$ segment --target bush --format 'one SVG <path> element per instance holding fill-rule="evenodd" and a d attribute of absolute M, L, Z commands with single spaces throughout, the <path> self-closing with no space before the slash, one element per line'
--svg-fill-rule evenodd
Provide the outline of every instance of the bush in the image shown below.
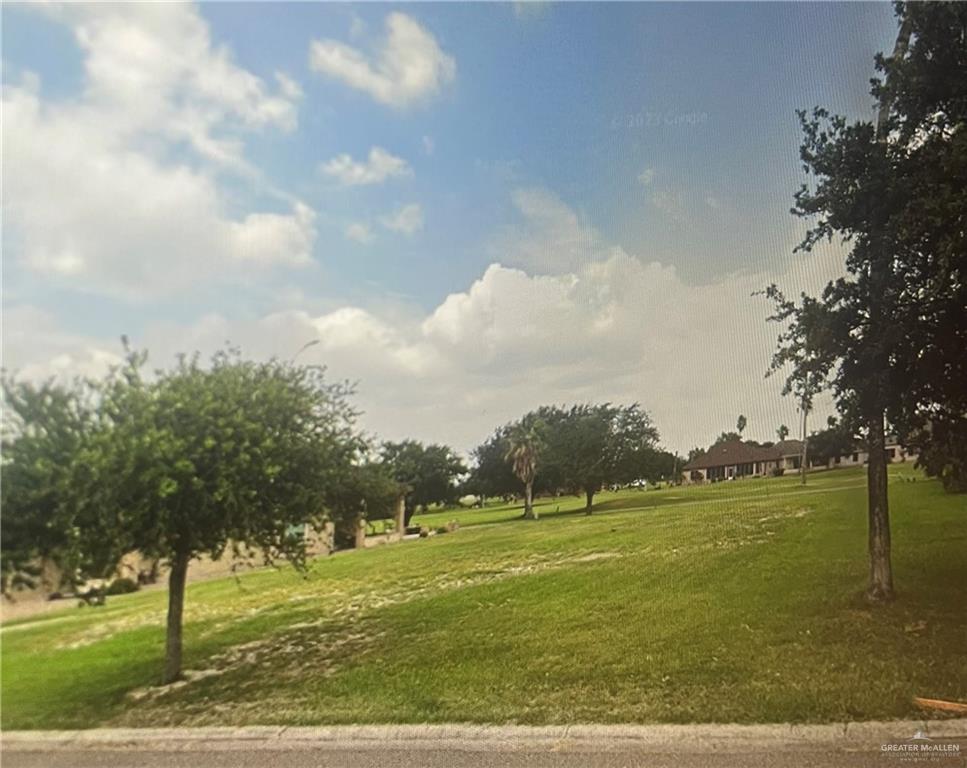
<path fill-rule="evenodd" d="M 137 582 L 129 578 L 123 577 L 114 580 L 105 590 L 105 594 L 109 596 L 114 595 L 126 594 L 138 591 L 140 588 Z"/>
<path fill-rule="evenodd" d="M 775 477 L 781 477 L 784 473 L 784 468 L 780 467 L 774 467 L 770 472 L 770 476 Z"/>

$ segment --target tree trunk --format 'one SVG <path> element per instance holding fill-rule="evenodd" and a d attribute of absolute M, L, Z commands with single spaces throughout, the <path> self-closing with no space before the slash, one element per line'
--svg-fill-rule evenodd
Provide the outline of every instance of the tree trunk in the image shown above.
<path fill-rule="evenodd" d="M 532 520 L 536 520 L 537 516 L 533 508 L 532 491 L 533 485 L 532 481 L 525 484 L 525 496 L 524 519 Z"/>
<path fill-rule="evenodd" d="M 586 504 L 585 513 L 590 516 L 592 513 L 593 498 L 595 491 L 591 490 L 586 490 Z"/>
<path fill-rule="evenodd" d="M 808 438 L 807 425 L 808 411 L 804 406 L 803 408 L 802 431 L 802 439 L 801 462 L 800 470 L 801 476 L 801 482 L 804 486 L 806 483 L 807 454 Z"/>
<path fill-rule="evenodd" d="M 189 560 L 188 554 L 178 553 L 172 560 L 169 578 L 166 648 L 165 662 L 162 683 L 166 685 L 181 678 L 182 651 L 182 634 L 183 612 L 187 571 Z"/>
<path fill-rule="evenodd" d="M 893 600 L 895 596 L 893 586 L 891 558 L 891 544 L 888 502 L 886 451 L 883 411 L 869 419 L 868 505 L 869 531 L 870 578 L 867 599 L 871 602 L 878 603 Z"/>
<path fill-rule="evenodd" d="M 401 495 L 396 501 L 394 511 L 394 532 L 396 538 L 402 538 L 406 526 L 405 507 L 405 497 Z"/>
<path fill-rule="evenodd" d="M 886 602 L 894 599 L 892 572 L 884 421 L 885 411 L 883 404 L 883 379 L 888 360 L 880 358 L 872 367 L 873 385 L 865 395 L 869 404 L 866 410 L 866 418 L 869 442 L 868 481 L 868 527 L 870 566 L 870 581 L 866 596 L 868 601 L 874 603 Z M 888 313 L 883 304 L 884 292 L 891 270 L 890 244 L 881 234 L 878 245 L 880 252 L 875 255 L 870 267 L 869 334 L 876 344 L 882 337 Z M 889 115 L 893 102 L 889 97 L 879 105 L 876 123 L 877 141 L 885 147 L 888 143 Z M 910 19 L 906 17 L 899 30 L 893 53 L 894 60 L 905 57 L 912 30 Z M 874 233 L 879 234 L 878 227 L 874 227 Z"/>

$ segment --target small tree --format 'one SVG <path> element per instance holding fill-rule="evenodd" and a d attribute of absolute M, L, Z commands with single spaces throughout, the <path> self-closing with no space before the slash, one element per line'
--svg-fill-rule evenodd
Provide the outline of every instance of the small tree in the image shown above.
<path fill-rule="evenodd" d="M 382 463 L 365 461 L 351 467 L 334 478 L 326 493 L 326 505 L 329 517 L 334 524 L 338 546 L 348 546 L 355 542 L 357 527 L 361 518 L 368 520 L 384 520 L 393 517 L 397 498 L 406 490 L 393 477 L 390 468 Z"/>
<path fill-rule="evenodd" d="M 25 485 L 37 500 L 24 514 L 40 516 L 49 528 L 43 539 L 57 549 L 68 574 L 105 576 L 124 553 L 136 550 L 170 564 L 166 650 L 162 681 L 168 683 L 181 676 L 183 614 L 187 569 L 191 560 L 203 554 L 218 560 L 229 548 L 239 557 L 260 551 L 266 564 L 282 556 L 303 568 L 306 556 L 304 536 L 292 534 L 293 527 L 308 523 L 321 525 L 326 513 L 327 493 L 351 467 L 363 444 L 353 428 L 354 413 L 348 404 L 349 389 L 325 382 L 322 369 L 278 362 L 256 363 L 242 360 L 236 351 L 218 352 L 206 368 L 195 358 L 180 357 L 174 369 L 157 371 L 150 382 L 140 374 L 147 355 L 129 352 L 124 366 L 96 385 L 94 403 L 81 439 L 70 443 L 64 461 L 69 478 L 56 483 L 52 502 L 43 501 L 39 476 L 29 476 L 20 462 L 30 451 L 14 449 L 9 477 L 26 476 Z M 38 431 L 27 419 L 19 442 Z M 72 420 L 58 417 L 70 430 Z"/>
<path fill-rule="evenodd" d="M 516 476 L 524 485 L 524 519 L 537 520 L 537 515 L 533 507 L 533 487 L 542 450 L 544 449 L 543 424 L 539 419 L 526 417 L 509 428 L 505 458 L 510 463 Z"/>
<path fill-rule="evenodd" d="M 785 424 L 781 424 L 777 430 L 777 435 L 780 441 L 784 441 L 788 437 L 790 430 Z"/>
<path fill-rule="evenodd" d="M 740 437 L 747 425 L 747 420 L 745 416 L 740 414 L 737 420 L 736 429 Z"/>
<path fill-rule="evenodd" d="M 3 594 L 12 598 L 12 590 L 36 587 L 35 577 L 40 573 L 39 561 L 50 559 L 63 566 L 61 559 L 69 541 L 71 471 L 74 460 L 93 427 L 95 416 L 90 403 L 90 388 L 80 381 L 63 385 L 51 380 L 38 385 L 3 377 L 3 419 L 2 466 L 0 470 L 0 574 Z M 76 574 L 66 570 L 64 577 L 73 584 Z"/>
<path fill-rule="evenodd" d="M 451 447 L 440 445 L 425 445 L 412 439 L 400 442 L 385 442 L 381 450 L 381 458 L 395 480 L 406 488 L 405 524 L 408 525 L 417 507 L 453 501 L 456 496 L 456 480 L 468 471 Z"/>

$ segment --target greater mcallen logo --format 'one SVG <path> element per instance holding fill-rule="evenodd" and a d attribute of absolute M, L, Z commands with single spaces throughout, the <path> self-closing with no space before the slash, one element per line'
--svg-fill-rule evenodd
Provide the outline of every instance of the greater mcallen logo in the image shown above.
<path fill-rule="evenodd" d="M 936 741 L 927 736 L 923 731 L 917 730 L 911 738 L 904 742 L 889 742 L 881 745 L 881 753 L 910 761 L 940 760 L 946 758 L 955 758 L 960 756 L 960 747 L 958 743 Z"/>

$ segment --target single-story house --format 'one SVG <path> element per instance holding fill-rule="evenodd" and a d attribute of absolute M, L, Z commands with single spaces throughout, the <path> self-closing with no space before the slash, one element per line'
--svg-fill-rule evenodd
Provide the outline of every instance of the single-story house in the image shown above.
<path fill-rule="evenodd" d="M 713 482 L 744 477 L 766 476 L 800 468 L 802 449 L 802 442 L 798 440 L 784 440 L 769 446 L 761 446 L 738 440 L 730 440 L 718 444 L 686 464 L 683 469 L 685 483 Z M 826 464 L 819 464 L 807 458 L 810 467 L 821 467 L 830 468 L 858 466 L 868 463 L 869 453 L 864 447 L 856 446 L 852 452 L 832 459 Z M 917 459 L 917 454 L 902 446 L 895 437 L 888 437 L 885 448 L 888 462 L 904 462 Z"/>
<path fill-rule="evenodd" d="M 732 479 L 740 477 L 769 475 L 779 470 L 797 470 L 800 465 L 802 449 L 801 440 L 784 440 L 767 447 L 748 443 L 738 439 L 732 439 L 718 444 L 686 464 L 683 469 L 685 481 L 689 483 Z"/>
<path fill-rule="evenodd" d="M 868 463 L 869 453 L 865 447 L 857 445 L 852 452 L 829 460 L 826 464 L 818 464 L 810 460 L 810 467 L 816 467 L 837 468 L 864 465 Z M 895 436 L 887 436 L 885 450 L 888 463 L 916 461 L 918 457 L 916 450 L 901 445 Z"/>

